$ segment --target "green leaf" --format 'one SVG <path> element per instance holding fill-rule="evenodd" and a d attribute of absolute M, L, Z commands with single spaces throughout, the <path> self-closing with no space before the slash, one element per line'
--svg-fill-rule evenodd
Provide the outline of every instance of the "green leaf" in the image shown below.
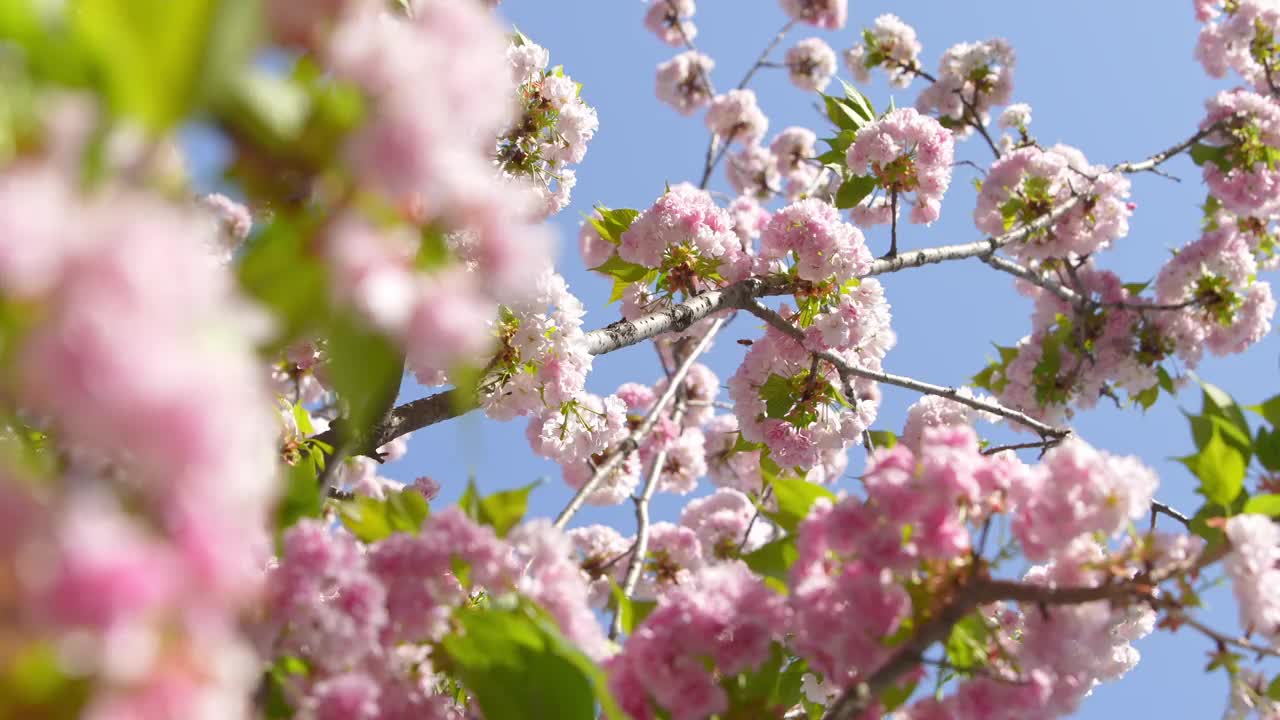
<path fill-rule="evenodd" d="M 346 527 L 353 535 L 363 542 L 368 543 L 376 542 L 390 536 L 393 532 L 385 503 L 372 497 L 357 495 L 354 499 L 342 501 L 338 505 L 339 516 Z"/>
<path fill-rule="evenodd" d="M 838 152 L 839 163 L 843 164 L 846 153 L 849 147 L 855 142 L 857 134 L 856 130 L 840 130 L 833 138 L 824 138 L 822 141 L 828 144 L 832 151 Z"/>
<path fill-rule="evenodd" d="M 1257 514 L 1266 515 L 1272 517 L 1280 517 L 1280 494 L 1265 494 L 1252 496 L 1245 502 L 1242 512 L 1245 514 Z"/>
<path fill-rule="evenodd" d="M 598 704 L 605 717 L 611 720 L 623 720 L 625 716 L 610 694 L 604 672 L 563 637 L 544 613 L 525 600 L 513 608 L 460 609 L 454 616 L 456 631 L 443 639 L 440 645 L 446 669 L 458 677 L 475 698 L 487 720 L 544 720 L 549 717 L 570 720 L 596 720 Z"/>
<path fill-rule="evenodd" d="M 289 686 L 295 684 L 294 677 L 306 677 L 311 670 L 303 659 L 291 656 L 282 656 L 266 671 L 263 683 L 265 690 L 265 700 L 264 705 L 265 715 L 268 720 L 284 720 L 295 717 L 295 709 L 288 703 Z"/>
<path fill-rule="evenodd" d="M 861 112 L 856 110 L 845 100 L 824 94 L 823 97 L 829 119 L 841 130 L 857 131 L 870 121 L 861 117 Z"/>
<path fill-rule="evenodd" d="M 250 0 L 76 0 L 69 9 L 74 34 L 88 50 L 98 65 L 112 109 L 117 113 L 135 118 L 155 133 L 169 129 L 228 87 L 256 44 L 259 6 Z"/>
<path fill-rule="evenodd" d="M 82 716 L 84 707 L 94 689 L 91 679 L 83 675 L 69 672 L 64 666 L 65 653 L 50 642 L 35 642 L 23 645 L 21 637 L 11 637 L 5 650 L 5 661 L 0 666 L 0 716 L 6 719 L 35 718 L 42 720 L 73 720 Z"/>
<path fill-rule="evenodd" d="M 410 488 L 388 493 L 385 501 L 361 495 L 338 504 L 339 515 L 346 527 L 360 540 L 367 543 L 376 542 L 398 532 L 416 534 L 429 514 L 429 505 L 422 493 Z"/>
<path fill-rule="evenodd" d="M 757 549 L 745 555 L 742 559 L 750 569 L 766 578 L 772 579 L 781 584 L 784 592 L 789 569 L 798 557 L 794 536 L 789 535 L 772 541 Z"/>
<path fill-rule="evenodd" d="M 892 685 L 884 690 L 880 696 L 880 701 L 884 712 L 888 713 L 902 706 L 913 695 L 918 684 L 918 680 L 913 680 L 904 685 Z"/>
<path fill-rule="evenodd" d="M 840 80 L 845 96 L 846 101 L 852 109 L 864 119 L 869 122 L 873 121 L 876 116 L 875 110 L 866 95 L 846 81 L 841 78 Z"/>
<path fill-rule="evenodd" d="M 1280 394 L 1272 397 L 1260 404 L 1247 406 L 1246 409 L 1256 413 L 1264 418 L 1274 428 L 1280 428 Z"/>
<path fill-rule="evenodd" d="M 1272 700 L 1280 701 L 1280 675 L 1277 675 L 1268 686 L 1266 692 L 1266 696 Z"/>
<path fill-rule="evenodd" d="M 854 175 L 850 177 L 841 185 L 836 194 L 836 208 L 841 209 L 848 209 L 854 207 L 860 203 L 875 190 L 877 183 L 874 177 Z"/>
<path fill-rule="evenodd" d="M 622 299 L 625 295 L 626 291 L 633 283 L 632 283 L 615 278 L 607 304 L 612 304 Z"/>
<path fill-rule="evenodd" d="M 1246 417 L 1240 407 L 1229 394 L 1212 384 L 1201 382 L 1203 393 L 1202 415 L 1210 415 L 1225 418 L 1238 428 L 1243 437 L 1247 439 L 1251 433 Z"/>
<path fill-rule="evenodd" d="M 388 523 L 393 530 L 412 534 L 420 531 L 425 520 L 430 512 L 429 503 L 421 492 L 411 488 L 406 488 L 402 490 L 388 493 L 385 504 Z"/>
<path fill-rule="evenodd" d="M 621 242 L 621 237 L 640 214 L 639 210 L 631 209 L 610 209 L 604 206 L 597 206 L 596 211 L 601 218 L 588 217 L 588 219 L 604 241 L 618 246 Z"/>
<path fill-rule="evenodd" d="M 529 493 L 540 484 L 535 482 L 520 488 L 496 493 L 486 497 L 481 497 L 472 478 L 459 502 L 460 509 L 477 523 L 493 527 L 496 534 L 502 538 L 526 515 Z"/>
<path fill-rule="evenodd" d="M 656 601 L 641 601 L 629 598 L 624 594 L 622 589 L 614 580 L 610 579 L 610 585 L 614 611 L 621 613 L 621 624 L 622 630 L 626 635 L 631 635 L 635 628 L 641 624 L 656 607 Z"/>
<path fill-rule="evenodd" d="M 1178 459 L 1202 481 L 1199 490 L 1207 499 L 1223 507 L 1229 507 L 1242 490 L 1246 467 L 1245 458 L 1239 451 L 1223 439 L 1221 431 L 1215 426 L 1210 437 L 1199 453 Z"/>
<path fill-rule="evenodd" d="M 399 348 L 391 339 L 350 312 L 343 312 L 336 315 L 329 324 L 327 335 L 328 364 L 329 376 L 345 407 L 343 429 L 344 440 L 362 443 L 370 436 L 372 430 L 392 407 L 399 392 L 404 370 L 403 357 Z"/>
<path fill-rule="evenodd" d="M 650 273 L 650 268 L 624 260 L 616 254 L 611 256 L 601 265 L 590 269 L 613 277 L 624 282 L 631 283 L 642 281 Z"/>
<path fill-rule="evenodd" d="M 283 531 L 305 517 L 320 517 L 323 513 L 325 494 L 324 489 L 318 479 L 318 473 L 313 453 L 320 452 L 315 450 L 308 450 L 294 466 L 290 467 L 286 477 L 286 486 L 275 511 L 275 526 L 278 531 Z"/>
<path fill-rule="evenodd" d="M 308 411 L 299 403 L 295 403 L 292 407 L 292 415 L 300 433 L 306 437 L 315 433 Z"/>
<path fill-rule="evenodd" d="M 1199 143 L 1193 145 L 1189 153 L 1192 160 L 1198 167 L 1210 162 L 1224 172 L 1230 171 L 1232 164 L 1229 155 L 1229 148 L 1225 146 L 1212 146 Z"/>
<path fill-rule="evenodd" d="M 1131 295 L 1138 295 L 1145 291 L 1150 286 L 1151 282 L 1151 281 L 1144 282 L 1124 283 L 1123 288 Z"/>
<path fill-rule="evenodd" d="M 419 270 L 432 270 L 447 265 L 450 261 L 451 255 L 444 231 L 438 227 L 430 226 L 421 230 L 419 248 L 414 261 L 414 267 Z"/>
<path fill-rule="evenodd" d="M 1270 430 L 1261 426 L 1254 441 L 1254 448 L 1258 459 L 1265 469 L 1272 472 L 1280 472 L 1280 431 Z"/>
<path fill-rule="evenodd" d="M 231 88 L 227 101 L 229 111 L 249 116 L 249 121 L 260 130 L 265 131 L 274 142 L 285 143 L 293 141 L 303 130 L 312 108 L 311 96 L 288 78 L 260 70 L 248 70 L 239 74 Z"/>
<path fill-rule="evenodd" d="M 766 516 L 788 532 L 794 532 L 800 521 L 807 517 L 810 508 L 820 497 L 835 501 L 835 495 L 826 488 L 800 478 L 783 478 L 775 478 L 770 481 L 779 508 L 775 511 L 765 511 Z"/>
<path fill-rule="evenodd" d="M 976 614 L 971 614 L 953 626 L 946 643 L 946 652 L 949 663 L 959 671 L 966 672 L 985 665 L 990 630 L 982 618 Z"/>
<path fill-rule="evenodd" d="M 307 250 L 307 237 L 314 227 L 314 220 L 278 215 L 248 244 L 238 268 L 238 279 L 245 292 L 273 314 L 282 327 L 282 336 L 276 341 L 280 347 L 323 322 L 329 303 L 328 282 L 325 267 Z"/>
<path fill-rule="evenodd" d="M 785 417 L 794 404 L 792 383 L 789 379 L 775 373 L 770 375 L 760 389 L 760 395 L 766 405 L 766 418 L 779 419 Z"/>
<path fill-rule="evenodd" d="M 1252 453 L 1252 442 L 1238 427 L 1222 416 L 1212 415 L 1205 415 L 1195 416 L 1187 415 L 1188 422 L 1191 427 L 1193 439 L 1197 448 L 1202 449 L 1209 440 L 1215 430 L 1223 436 L 1223 440 L 1227 442 L 1248 458 Z"/>
<path fill-rule="evenodd" d="M 891 431 L 869 431 L 873 447 L 878 450 L 886 450 L 891 449 L 898 444 L 898 436 Z"/>

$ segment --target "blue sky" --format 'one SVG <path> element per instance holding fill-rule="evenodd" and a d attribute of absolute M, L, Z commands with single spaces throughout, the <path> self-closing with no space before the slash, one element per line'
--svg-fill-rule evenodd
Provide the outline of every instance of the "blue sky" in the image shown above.
<path fill-rule="evenodd" d="M 1167 0 L 1044 2 L 1004 0 L 964 3 L 918 0 L 854 0 L 848 28 L 835 33 L 799 29 L 775 52 L 775 60 L 796 40 L 817 34 L 839 51 L 852 45 L 861 29 L 881 13 L 895 12 L 919 32 L 926 68 L 933 70 L 941 53 L 952 44 L 1002 36 L 1016 49 L 1015 99 L 1033 106 L 1032 133 L 1044 144 L 1063 142 L 1080 147 L 1092 162 L 1109 164 L 1144 157 L 1192 134 L 1203 113 L 1203 99 L 1231 83 L 1209 79 L 1192 57 L 1197 30 L 1190 3 Z M 561 272 L 590 309 L 586 326 L 595 329 L 617 319 L 616 306 L 606 307 L 609 283 L 586 272 L 575 248 L 580 214 L 598 202 L 614 207 L 647 207 L 663 190 L 664 182 L 697 181 L 707 136 L 700 117 L 683 118 L 653 98 L 654 66 L 674 54 L 640 25 L 645 5 L 637 0 L 505 0 L 500 11 L 584 85 L 583 97 L 599 111 L 601 127 L 579 171 L 573 205 L 554 220 L 561 237 Z M 1014 293 L 1011 280 L 972 259 L 883 277 L 900 341 L 884 361 L 887 370 L 942 384 L 961 384 L 983 366 L 994 342 L 1010 345 L 1029 331 L 1030 302 Z M 571 496 L 554 465 L 529 452 L 522 421 L 499 425 L 474 414 L 414 434 L 408 458 L 385 467 L 383 473 L 404 481 L 427 473 L 445 485 L 441 501 L 454 501 L 471 475 L 485 493 L 548 477 L 532 498 L 534 513 L 553 516 Z M 1159 634 L 1138 644 L 1144 662 L 1119 684 L 1100 687 L 1077 717 L 1101 719 L 1146 714 L 1175 718 L 1219 717 L 1227 693 L 1223 676 L 1203 674 L 1209 642 L 1187 630 L 1173 636 Z M 1166 166 L 1182 183 L 1151 175 L 1134 177 L 1132 231 L 1102 261 L 1130 281 L 1149 280 L 1172 249 L 1196 238 L 1204 189 L 1191 163 L 1182 157 Z M 1101 406 L 1076 418 L 1076 430 L 1100 449 L 1143 457 L 1163 477 L 1159 498 L 1188 512 L 1198 507 L 1189 473 L 1168 458 L 1190 451 L 1190 435 L 1177 403 L 1166 397 L 1147 414 Z M 702 0 L 698 6 L 699 47 L 717 60 L 713 80 L 721 88 L 733 85 L 785 19 L 774 0 Z M 1280 345 L 1271 336 L 1245 356 L 1204 362 L 1199 373 L 1245 402 L 1257 402 L 1279 391 Z M 958 167 L 939 220 L 933 227 L 905 226 L 899 244 L 907 249 L 978 239 L 972 220 L 975 170 Z M 782 70 L 764 69 L 753 84 L 770 119 L 769 138 L 788 125 L 805 125 L 825 134 L 811 96 L 789 85 Z M 606 394 L 626 380 L 653 381 L 661 372 L 651 347 L 643 345 L 597 359 L 588 388 Z M 735 339 L 759 337 L 759 322 L 743 316 L 726 328 L 708 362 L 726 381 L 743 354 Z M 878 80 L 864 89 L 877 108 L 912 105 L 923 84 L 893 90 Z M 878 428 L 899 430 L 912 394 L 887 389 Z M 583 511 L 576 522 L 608 522 L 632 532 L 632 511 L 629 505 Z M 1234 627 L 1235 609 L 1228 593 L 1218 591 L 1205 618 L 1225 630 Z M 958 146 L 958 157 L 988 163 L 990 154 L 975 138 Z M 673 518 L 687 498 L 659 497 L 654 507 L 658 518 Z M 887 231 L 872 230 L 867 237 L 877 255 L 887 249 Z M 1185 391 L 1178 401 L 1184 409 L 1199 408 L 1198 394 Z M 854 448 L 849 474 L 861 469 L 860 449 Z M 405 384 L 406 396 L 421 395 L 421 389 Z M 713 187 L 728 190 L 721 171 Z M 837 487 L 853 487 L 848 476 Z"/>

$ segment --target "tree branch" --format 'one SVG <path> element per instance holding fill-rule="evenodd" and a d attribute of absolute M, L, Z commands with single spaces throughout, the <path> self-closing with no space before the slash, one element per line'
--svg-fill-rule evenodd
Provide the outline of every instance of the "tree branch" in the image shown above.
<path fill-rule="evenodd" d="M 682 388 L 685 377 L 696 360 L 709 345 L 710 341 L 726 321 L 722 318 L 715 321 L 671 376 L 665 390 L 639 425 L 615 447 L 596 469 L 593 475 L 577 492 L 554 522 L 556 528 L 563 529 L 585 502 L 587 498 L 612 471 L 622 462 L 626 455 L 638 449 L 640 443 L 652 430 L 667 407 Z"/>
<path fill-rule="evenodd" d="M 668 332 L 686 329 L 695 322 L 723 309 L 741 307 L 759 297 L 783 295 L 795 289 L 789 278 L 751 278 L 718 290 L 709 291 L 676 305 L 631 321 L 619 321 L 586 334 L 587 348 L 592 355 L 606 354 Z M 1080 201 L 1076 195 L 1048 214 L 1029 224 L 1003 234 L 968 243 L 941 246 L 902 253 L 893 258 L 881 258 L 873 262 L 871 268 L 863 277 L 875 276 L 952 260 L 991 256 L 1001 247 L 1021 240 L 1055 222 Z M 456 398 L 456 391 L 449 390 L 395 408 L 375 431 L 377 447 L 397 437 L 462 414 L 476 407 L 475 399 Z M 1133 173 L 1149 171 L 1194 145 L 1219 126 L 1215 125 L 1198 132 L 1186 140 L 1141 161 L 1121 163 L 1113 168 L 1114 172 Z M 337 434 L 332 429 L 315 437 L 336 446 Z"/>
<path fill-rule="evenodd" d="M 650 536 L 650 518 L 649 509 L 666 463 L 668 451 L 665 447 L 655 456 L 652 467 L 640 497 L 634 498 L 637 526 L 637 536 L 622 587 L 622 594 L 627 601 L 633 596 L 644 567 L 644 559 L 647 554 Z M 609 639 L 615 639 L 622 633 L 622 608 L 617 607 L 610 626 Z M 678 426 L 683 420 L 685 410 L 683 398 L 677 400 L 673 412 L 672 419 Z"/>
<path fill-rule="evenodd" d="M 1060 440 L 1070 434 L 1070 430 L 1050 426 L 1019 411 L 1011 409 L 993 401 L 984 400 L 960 394 L 956 388 L 946 387 L 884 372 L 870 370 L 853 365 L 840 356 L 829 350 L 812 354 L 830 363 L 844 379 L 851 375 L 901 387 L 925 394 L 940 396 L 981 411 L 988 412 L 1021 424 L 1033 430 L 1043 437 Z M 753 300 L 745 309 L 804 345 L 804 332 L 783 318 L 775 311 Z"/>
<path fill-rule="evenodd" d="M 1159 583 L 1179 575 L 1195 572 L 1220 557 L 1220 553 L 1208 553 L 1157 573 L 1141 574 L 1127 581 L 1107 583 L 1097 586 L 1056 587 L 1002 580 L 976 578 L 958 590 L 954 599 L 940 610 L 934 618 L 920 626 L 910 639 L 879 668 L 862 681 L 846 689 L 823 716 L 823 720 L 854 720 L 862 717 L 875 699 L 921 662 L 925 650 L 935 643 L 944 641 L 954 626 L 978 607 L 999 601 L 1014 601 L 1042 606 L 1073 605 L 1106 600 L 1111 601 L 1135 600 L 1149 603 L 1153 598 L 1153 590 Z"/>

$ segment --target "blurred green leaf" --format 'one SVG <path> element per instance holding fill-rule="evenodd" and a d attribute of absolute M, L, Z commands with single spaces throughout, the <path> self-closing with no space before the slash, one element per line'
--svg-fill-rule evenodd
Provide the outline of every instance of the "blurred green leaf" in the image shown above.
<path fill-rule="evenodd" d="M 525 600 L 514 608 L 462 608 L 454 616 L 456 631 L 443 639 L 440 645 L 443 664 L 471 691 L 487 720 L 597 720 L 597 705 L 608 720 L 624 720 L 624 715 L 609 692 L 604 672 L 563 637 L 544 613 Z"/>
<path fill-rule="evenodd" d="M 1257 514 L 1266 515 L 1272 517 L 1280 517 L 1280 494 L 1265 494 L 1250 497 L 1245 503 L 1242 512 L 1245 514 Z"/>
<path fill-rule="evenodd" d="M 259 5 L 251 0 L 73 0 L 69 9 L 74 34 L 90 52 L 100 70 L 111 106 L 117 113 L 135 118 L 155 133 L 168 130 L 229 86 L 256 44 Z"/>
<path fill-rule="evenodd" d="M 1224 440 L 1221 431 L 1215 426 L 1208 440 L 1198 454 L 1178 458 L 1201 482 L 1199 490 L 1207 499 L 1224 507 L 1229 507 L 1242 490 L 1246 469 L 1245 458 L 1237 449 Z"/>
<path fill-rule="evenodd" d="M 614 611 L 621 613 L 621 626 L 624 633 L 630 636 L 636 627 L 640 625 L 656 607 L 656 601 L 642 601 L 626 597 L 621 588 L 616 582 L 610 579 L 611 594 Z"/>
<path fill-rule="evenodd" d="M 326 332 L 329 376 L 345 407 L 344 422 L 340 427 L 345 441 L 363 444 L 370 440 L 374 428 L 392 407 L 399 392 L 404 370 L 403 357 L 397 344 L 350 311 L 338 312 L 331 318 Z"/>
<path fill-rule="evenodd" d="M 307 236 L 314 228 L 314 220 L 307 218 L 296 219 L 282 214 L 276 217 L 249 241 L 237 269 L 240 285 L 248 295 L 270 311 L 282 327 L 282 332 L 276 343 L 280 347 L 321 325 L 328 314 L 329 302 L 327 273 L 323 265 L 307 249 Z"/>
<path fill-rule="evenodd" d="M 325 491 L 318 480 L 318 469 L 315 457 L 318 450 L 305 449 L 298 463 L 289 468 L 285 478 L 286 486 L 276 509 L 275 525 L 278 534 L 305 517 L 320 517 L 323 512 Z"/>
<path fill-rule="evenodd" d="M 498 536 L 503 537 L 517 524 L 522 520 L 527 511 L 529 493 L 541 483 L 535 482 L 517 489 L 501 491 L 485 497 L 480 496 L 474 479 L 469 479 L 467 488 L 458 503 L 461 510 L 475 522 L 492 527 Z"/>
<path fill-rule="evenodd" d="M 824 487 L 800 478 L 779 477 L 770 480 L 770 485 L 773 489 L 777 505 L 777 511 L 764 511 L 765 515 L 788 532 L 794 532 L 799 523 L 807 516 L 812 505 L 821 497 L 834 501 L 836 497 L 831 491 Z"/>
<path fill-rule="evenodd" d="M 1259 461 L 1267 471 L 1280 472 L 1280 431 L 1270 430 L 1264 427 L 1260 427 L 1254 441 L 1254 450 Z"/>
<path fill-rule="evenodd" d="M 1247 406 L 1246 409 L 1254 412 L 1266 419 L 1273 429 L 1280 429 L 1280 394 L 1272 397 L 1260 404 Z"/>
<path fill-rule="evenodd" d="M 966 617 L 953 626 L 945 645 L 948 662 L 959 672 L 968 672 L 986 664 L 987 647 L 990 631 L 982 617 L 975 613 Z"/>
<path fill-rule="evenodd" d="M 891 449 L 897 445 L 899 441 L 898 436 L 891 431 L 883 430 L 879 431 L 869 431 L 873 446 L 876 450 L 886 450 Z"/>
<path fill-rule="evenodd" d="M 743 560 L 752 571 L 776 582 L 770 585 L 776 589 L 781 585 L 781 591 L 786 593 L 786 583 L 790 567 L 798 557 L 794 536 L 789 535 L 772 541 L 742 557 Z"/>

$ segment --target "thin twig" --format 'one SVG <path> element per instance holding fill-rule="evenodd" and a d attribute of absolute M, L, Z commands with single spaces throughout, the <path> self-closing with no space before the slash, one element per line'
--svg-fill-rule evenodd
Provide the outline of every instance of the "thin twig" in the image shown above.
<path fill-rule="evenodd" d="M 787 22 L 775 35 L 761 53 L 757 60 L 749 69 L 736 87 L 740 90 L 745 89 L 757 71 L 768 61 L 768 57 L 797 22 L 793 19 Z M 713 133 L 708 145 L 705 155 L 703 171 L 698 188 L 706 189 L 714 170 L 726 153 L 730 143 L 726 140 L 717 152 L 716 148 L 719 143 L 719 137 Z"/>
<path fill-rule="evenodd" d="M 1178 610 L 1170 612 L 1170 622 L 1174 625 L 1185 625 L 1195 629 L 1221 645 L 1227 645 L 1254 653 L 1260 659 L 1264 657 L 1280 657 L 1280 652 L 1275 649 L 1253 643 L 1242 637 L 1233 637 L 1220 632 Z"/>
<path fill-rule="evenodd" d="M 1191 519 L 1180 511 L 1160 501 L 1153 500 L 1151 503 L 1153 525 L 1156 514 L 1163 514 L 1173 519 L 1188 528 L 1190 527 Z"/>
<path fill-rule="evenodd" d="M 940 386 L 906 377 L 883 372 L 870 370 L 853 365 L 830 350 L 814 354 L 831 364 L 843 377 L 856 376 L 908 389 L 925 394 L 940 396 L 979 410 L 991 413 L 1026 426 L 1047 439 L 1052 438 L 1060 440 L 1070 434 L 1070 430 L 1050 426 L 1019 411 L 1008 408 L 996 402 L 963 395 L 955 388 Z M 804 332 L 773 310 L 756 301 L 752 301 L 745 309 L 799 342 L 804 344 Z"/>
<path fill-rule="evenodd" d="M 897 255 L 897 232 L 898 192 L 895 190 L 890 193 L 891 211 L 891 246 L 886 256 L 888 258 L 895 258 Z"/>
<path fill-rule="evenodd" d="M 770 54 L 776 48 L 795 25 L 797 21 L 791 18 L 775 35 L 768 45 L 763 50 L 755 63 L 746 73 L 737 86 L 737 89 L 745 89 L 750 82 L 754 75 L 763 65 L 767 61 Z"/>
<path fill-rule="evenodd" d="M 931 620 L 919 626 L 883 665 L 860 682 L 845 690 L 823 715 L 823 720 L 852 720 L 862 717 L 874 700 L 922 661 L 924 650 L 936 643 L 945 640 L 954 626 L 978 607 L 999 601 L 1015 601 L 1045 608 L 1060 605 L 1073 605 L 1106 600 L 1111 602 L 1132 601 L 1150 602 L 1153 598 L 1152 590 L 1159 583 L 1174 577 L 1194 573 L 1221 556 L 1210 553 L 1169 567 L 1158 572 L 1139 575 L 1131 580 L 1094 586 L 1057 587 L 970 576 L 966 584 L 957 589 L 953 600 L 938 611 Z"/>
<path fill-rule="evenodd" d="M 1032 442 L 1016 443 L 990 447 L 981 451 L 981 454 L 987 456 L 993 455 L 1004 451 L 1026 449 L 1039 449 L 1043 451 L 1048 449 L 1059 443 L 1051 440 L 1041 440 Z"/>
<path fill-rule="evenodd" d="M 746 528 L 742 539 L 737 548 L 738 555 L 741 555 L 747 543 L 754 526 L 761 515 L 761 510 L 771 497 L 773 489 L 771 484 L 763 489 L 757 502 L 756 508 Z"/>
<path fill-rule="evenodd" d="M 666 463 L 668 451 L 665 447 L 655 455 L 652 467 L 640 497 L 633 498 L 637 521 L 637 536 L 622 587 L 622 595 L 628 600 L 633 596 L 644 567 L 644 559 L 647 555 L 651 529 L 649 509 Z M 615 639 L 622 633 L 622 609 L 618 606 L 610 626 L 609 639 Z M 672 420 L 678 426 L 683 420 L 685 410 L 682 399 L 677 401 L 673 411 Z"/>
<path fill-rule="evenodd" d="M 637 427 L 615 447 L 597 468 L 594 474 L 577 492 L 554 522 L 556 528 L 563 529 L 576 512 L 582 507 L 586 499 L 623 460 L 627 454 L 638 449 L 640 443 L 651 431 L 683 385 L 684 379 L 695 361 L 708 346 L 712 338 L 725 322 L 724 318 L 718 318 L 671 376 L 663 393 L 654 403 L 653 407 Z"/>

